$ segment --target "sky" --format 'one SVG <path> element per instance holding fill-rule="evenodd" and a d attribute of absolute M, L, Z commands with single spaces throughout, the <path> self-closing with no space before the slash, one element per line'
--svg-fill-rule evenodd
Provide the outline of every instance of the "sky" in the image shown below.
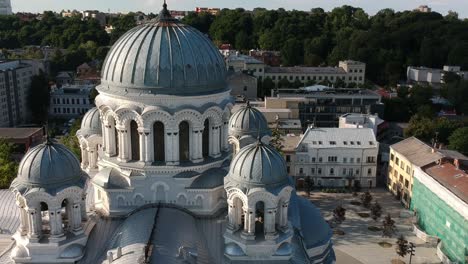
<path fill-rule="evenodd" d="M 301 10 L 310 10 L 311 8 L 320 7 L 328 11 L 336 7 L 344 5 L 349 5 L 362 8 L 368 13 L 372 15 L 378 11 L 385 8 L 391 8 L 397 11 L 407 10 L 411 10 L 421 5 L 429 5 L 435 11 L 445 15 L 450 10 L 458 12 L 460 18 L 468 18 L 468 0 L 167 0 L 169 10 L 193 10 L 198 7 L 236 8 L 239 7 L 250 10 L 256 7 L 262 7 L 270 9 L 284 8 L 288 10 L 292 9 Z M 94 10 L 118 12 L 142 11 L 146 13 L 152 12 L 157 13 L 161 8 L 163 0 L 11 0 L 12 6 L 14 12 L 41 12 L 45 10 L 61 11 L 70 9 L 83 10 L 89 9 Z"/>

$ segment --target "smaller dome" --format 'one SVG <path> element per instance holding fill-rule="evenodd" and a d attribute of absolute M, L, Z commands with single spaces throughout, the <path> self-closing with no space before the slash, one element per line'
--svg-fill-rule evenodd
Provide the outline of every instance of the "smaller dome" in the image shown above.
<path fill-rule="evenodd" d="M 227 255 L 234 256 L 245 256 L 245 254 L 243 250 L 237 244 L 233 243 L 228 243 L 225 247 L 225 252 Z"/>
<path fill-rule="evenodd" d="M 258 142 L 247 146 L 241 149 L 239 153 L 235 157 L 231 165 L 229 175 L 227 176 L 228 180 L 241 187 L 251 188 L 260 187 L 275 187 L 284 186 L 289 184 L 289 179 L 287 173 L 286 164 L 283 158 L 279 152 L 271 146 L 263 143 L 259 140 Z"/>
<path fill-rule="evenodd" d="M 82 256 L 84 251 L 84 247 L 82 245 L 76 244 L 72 244 L 74 245 L 69 246 L 60 254 L 60 258 L 67 259 L 75 259 Z"/>
<path fill-rule="evenodd" d="M 271 132 L 268 126 L 268 123 L 265 117 L 258 109 L 251 107 L 250 103 L 247 103 L 247 106 L 243 107 L 232 115 L 229 122 L 229 134 L 238 138 L 243 136 L 248 135 L 255 137 L 262 137 L 266 135 L 271 135 Z"/>
<path fill-rule="evenodd" d="M 98 135 L 102 135 L 102 129 L 99 110 L 95 107 L 91 109 L 84 115 L 84 116 L 82 120 L 80 131 L 79 133 L 83 136 Z"/>
<path fill-rule="evenodd" d="M 287 242 L 284 242 L 277 250 L 275 254 L 277 256 L 289 256 L 291 255 L 293 250 L 291 244 Z"/>
<path fill-rule="evenodd" d="M 52 192 L 58 189 L 76 185 L 82 186 L 86 182 L 80 167 L 80 163 L 73 153 L 63 145 L 47 140 L 47 142 L 39 145 L 29 150 L 22 160 L 19 166 L 17 177 L 13 182 L 11 187 L 22 192 L 34 188 L 41 188 L 49 192 Z"/>

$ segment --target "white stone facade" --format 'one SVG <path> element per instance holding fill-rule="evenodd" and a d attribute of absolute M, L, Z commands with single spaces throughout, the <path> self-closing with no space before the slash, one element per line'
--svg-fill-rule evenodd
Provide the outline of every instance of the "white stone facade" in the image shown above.
<path fill-rule="evenodd" d="M 132 96 L 123 97 L 102 93 L 97 97 L 96 104 L 99 109 L 103 127 L 102 142 L 102 150 L 99 154 L 99 172 L 106 168 L 111 168 L 118 172 L 119 181 L 127 184 L 112 187 L 97 183 L 103 176 L 107 182 L 112 175 L 101 175 L 95 180 L 96 202 L 95 207 L 110 215 L 127 213 L 143 205 L 160 202 L 179 205 L 200 214 L 211 213 L 226 204 L 223 200 L 224 192 L 222 188 L 189 188 L 199 176 L 176 177 L 176 175 L 191 172 L 200 174 L 209 169 L 219 168 L 229 156 L 228 133 L 228 124 L 232 106 L 229 91 L 218 94 L 206 96 L 183 97 L 171 96 Z M 182 127 L 182 123 L 186 123 L 189 127 Z"/>
<path fill-rule="evenodd" d="M 362 187 L 376 187 L 376 182 L 378 147 L 378 143 L 372 130 L 364 128 L 360 129 L 347 128 L 343 129 L 339 128 L 309 128 L 298 145 L 294 158 L 292 167 L 295 171 L 291 172 L 291 175 L 300 178 L 310 177 L 316 187 L 344 187 L 353 186 L 354 182 L 358 181 Z"/>

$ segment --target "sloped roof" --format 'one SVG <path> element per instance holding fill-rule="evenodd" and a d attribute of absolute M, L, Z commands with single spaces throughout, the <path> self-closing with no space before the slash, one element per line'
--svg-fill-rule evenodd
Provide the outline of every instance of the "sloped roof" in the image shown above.
<path fill-rule="evenodd" d="M 391 146 L 391 149 L 403 156 L 410 162 L 415 165 L 420 167 L 427 165 L 445 157 L 444 155 L 437 151 L 433 152 L 433 148 L 426 144 L 415 137 L 410 137 Z"/>
<path fill-rule="evenodd" d="M 315 128 L 309 127 L 303 137 L 299 145 L 303 145 L 306 144 L 313 148 L 377 148 L 378 144 L 372 129 L 368 128 Z"/>

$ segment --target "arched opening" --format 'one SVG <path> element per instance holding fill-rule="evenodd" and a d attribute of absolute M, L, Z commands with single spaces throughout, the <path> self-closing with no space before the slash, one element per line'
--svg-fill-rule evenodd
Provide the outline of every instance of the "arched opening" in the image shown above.
<path fill-rule="evenodd" d="M 165 160 L 165 143 L 164 138 L 165 140 L 164 124 L 161 122 L 155 122 L 153 125 L 153 133 L 154 153 L 154 160 L 157 162 L 164 162 Z"/>
<path fill-rule="evenodd" d="M 210 140 L 210 123 L 209 119 L 206 119 L 204 123 L 204 126 L 202 138 L 203 141 L 202 146 L 202 153 L 204 158 L 206 158 L 209 156 Z"/>
<path fill-rule="evenodd" d="M 235 225 L 235 229 L 237 230 L 239 229 L 243 230 L 245 227 L 245 216 L 243 207 L 243 203 L 241 199 L 239 197 L 235 197 L 233 201 L 233 210 L 233 224 Z"/>
<path fill-rule="evenodd" d="M 119 207 L 124 207 L 125 205 L 125 199 L 123 197 L 119 197 L 117 201 L 118 208 Z"/>
<path fill-rule="evenodd" d="M 144 203 L 143 197 L 140 195 L 136 195 L 134 199 L 134 204 L 137 206 L 142 206 Z"/>
<path fill-rule="evenodd" d="M 265 210 L 265 206 L 264 202 L 260 201 L 256 203 L 255 210 L 255 239 L 258 240 L 260 239 L 261 240 L 265 238 L 264 233 L 264 220 L 265 213 L 264 215 Z"/>
<path fill-rule="evenodd" d="M 188 122 L 184 121 L 179 124 L 179 158 L 180 162 L 189 161 L 190 161 L 190 127 Z"/>
<path fill-rule="evenodd" d="M 62 230 L 66 231 L 71 230 L 72 226 L 71 228 L 72 214 L 71 216 L 72 209 L 72 205 L 70 201 L 68 199 L 64 199 L 61 204 L 61 210 L 62 226 Z"/>
<path fill-rule="evenodd" d="M 165 202 L 166 198 L 166 194 L 165 187 L 162 185 L 158 185 L 156 188 L 156 195 L 155 193 L 156 202 Z"/>
<path fill-rule="evenodd" d="M 41 222 L 42 222 L 41 226 L 41 230 L 42 234 L 50 234 L 50 220 L 49 209 L 47 203 L 43 202 L 40 203 L 41 217 Z"/>
<path fill-rule="evenodd" d="M 140 160 L 140 150 L 139 141 L 138 124 L 136 123 L 137 122 L 133 120 L 130 122 L 131 142 L 131 160 L 136 161 Z"/>
<path fill-rule="evenodd" d="M 199 195 L 196 199 L 195 203 L 197 207 L 202 207 L 203 205 L 203 198 L 200 196 Z"/>
<path fill-rule="evenodd" d="M 179 195 L 178 199 L 177 200 L 177 204 L 182 205 L 184 205 L 184 207 L 187 203 L 187 197 L 186 199 L 185 195 Z"/>

